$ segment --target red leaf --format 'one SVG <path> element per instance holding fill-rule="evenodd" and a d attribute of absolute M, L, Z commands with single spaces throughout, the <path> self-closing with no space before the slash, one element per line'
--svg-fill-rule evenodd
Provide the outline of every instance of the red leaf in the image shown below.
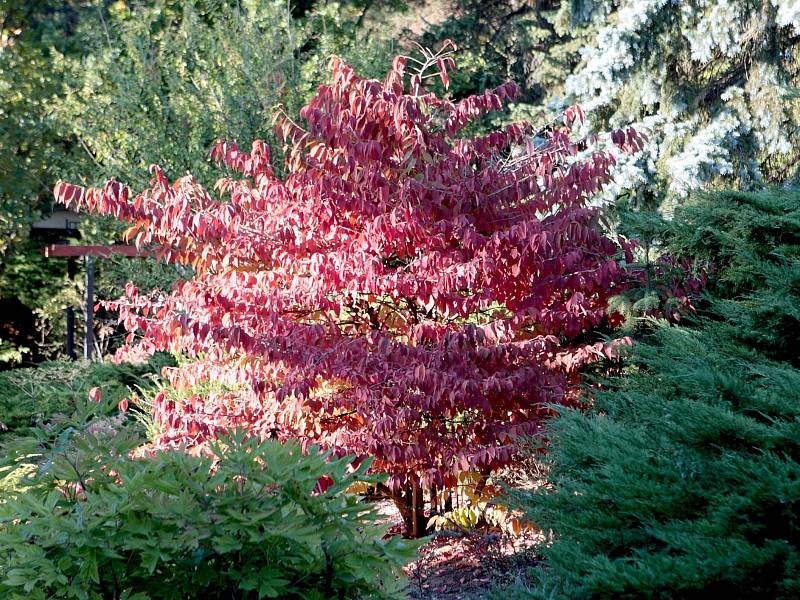
<path fill-rule="evenodd" d="M 439 58 L 438 61 L 439 74 L 442 82 L 446 90 L 449 88 L 449 79 L 447 71 L 447 66 L 443 58 Z"/>

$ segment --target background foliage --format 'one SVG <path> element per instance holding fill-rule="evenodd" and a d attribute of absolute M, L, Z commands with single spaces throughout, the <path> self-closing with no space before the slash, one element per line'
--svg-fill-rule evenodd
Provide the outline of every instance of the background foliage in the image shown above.
<path fill-rule="evenodd" d="M 132 389 L 154 383 L 161 375 L 161 368 L 176 364 L 170 355 L 160 353 L 152 357 L 149 362 L 141 364 L 125 364 L 119 365 L 98 363 L 55 361 L 42 363 L 32 368 L 20 368 L 0 373 L 0 429 L 8 433 L 0 435 L 26 434 L 29 427 L 46 425 L 56 418 L 67 419 L 76 411 L 77 403 L 87 396 L 90 389 L 99 387 L 103 395 L 113 406 L 130 395 Z"/>
<path fill-rule="evenodd" d="M 630 205 L 669 212 L 694 189 L 721 186 L 747 187 L 796 179 L 798 45 L 800 21 L 796 7 L 783 0 L 703 0 L 688 4 L 667 2 L 517 0 L 513 2 L 360 0 L 336 2 L 311 2 L 200 0 L 28 2 L 5 0 L 0 7 L 3 35 L 0 65 L 3 140 L 0 155 L 0 276 L 7 289 L 41 289 L 40 297 L 27 300 L 17 320 L 34 322 L 44 334 L 16 336 L 7 326 L 0 336 L 0 356 L 38 360 L 58 352 L 63 311 L 69 301 L 61 270 L 36 282 L 7 264 L 31 261 L 42 240 L 26 245 L 29 224 L 50 207 L 50 187 L 59 178 L 93 184 L 112 174 L 138 188 L 146 183 L 146 166 L 159 161 L 173 177 L 190 170 L 203 182 L 211 174 L 206 152 L 217 137 L 240 140 L 270 139 L 275 106 L 282 103 L 290 113 L 308 99 L 320 81 L 329 54 L 336 53 L 366 76 L 378 75 L 379 66 L 398 51 L 408 51 L 414 41 L 433 46 L 447 36 L 462 47 L 451 93 L 457 98 L 493 87 L 512 77 L 524 93 L 510 114 L 494 117 L 501 121 L 522 116 L 544 123 L 568 103 L 580 102 L 590 109 L 587 128 L 597 132 L 632 123 L 650 132 L 650 142 L 640 156 L 622 159 L 605 200 L 628 199 Z M 118 238 L 119 230 L 112 222 L 83 218 L 83 239 L 104 243 Z M 115 295 L 123 276 L 115 264 L 103 264 L 100 273 L 102 292 Z M 151 267 L 135 269 L 141 288 L 167 284 L 180 274 L 163 277 Z M 25 357 L 13 352 L 14 346 L 28 348 Z"/>

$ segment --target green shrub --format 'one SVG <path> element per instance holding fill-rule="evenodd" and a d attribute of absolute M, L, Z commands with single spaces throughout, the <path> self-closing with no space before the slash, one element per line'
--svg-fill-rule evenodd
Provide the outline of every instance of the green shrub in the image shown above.
<path fill-rule="evenodd" d="M 549 561 L 533 597 L 685 597 L 703 592 L 728 598 L 743 597 L 792 598 L 800 593 L 800 371 L 784 363 L 774 363 L 745 348 L 733 345 L 725 332 L 710 326 L 697 330 L 660 327 L 649 343 L 639 345 L 634 352 L 635 368 L 596 397 L 595 409 L 589 416 L 570 410 L 551 423 L 551 491 L 533 494 L 512 494 L 535 522 L 555 532 L 555 542 L 544 551 Z"/>
<path fill-rule="evenodd" d="M 672 253 L 694 257 L 699 264 L 705 263 L 714 271 L 710 289 L 714 318 L 724 318 L 733 328 L 731 334 L 738 340 L 759 350 L 772 358 L 790 362 L 800 368 L 798 341 L 800 337 L 800 191 L 768 190 L 759 193 L 727 192 L 699 195 L 679 211 L 667 234 Z"/>
<path fill-rule="evenodd" d="M 684 598 L 701 596 L 732 598 L 800 598 L 800 370 L 796 369 L 800 268 L 798 260 L 800 193 L 772 192 L 759 195 L 731 193 L 699 198 L 676 215 L 669 240 L 672 251 L 706 260 L 716 268 L 707 310 L 690 328 L 659 326 L 633 348 L 624 375 L 607 380 L 593 392 L 594 408 L 587 414 L 565 409 L 550 425 L 550 489 L 512 493 L 511 503 L 525 510 L 532 520 L 553 534 L 553 543 L 543 549 L 547 567 L 533 571 L 531 581 L 503 591 L 504 600 L 516 596 L 539 598 Z"/>
<path fill-rule="evenodd" d="M 48 460 L 33 470 L 19 456 L 6 461 L 5 479 L 22 470 L 15 490 L 0 501 L 0 597 L 9 599 L 72 598 L 184 599 L 189 598 L 368 598 L 401 597 L 404 584 L 400 567 L 414 556 L 415 545 L 398 538 L 381 539 L 386 529 L 377 525 L 376 509 L 360 503 L 345 490 L 357 481 L 374 481 L 366 475 L 367 461 L 352 471 L 352 457 L 333 459 L 313 448 L 305 455 L 297 445 L 251 439 L 236 431 L 213 449 L 213 457 L 196 457 L 180 451 L 161 452 L 141 459 L 129 455 L 142 441 L 123 427 L 109 435 L 106 428 L 63 429 L 55 438 Z M 317 484 L 326 475 L 334 482 L 321 494 Z"/>
<path fill-rule="evenodd" d="M 130 364 L 96 363 L 57 361 L 47 362 L 32 368 L 14 369 L 0 373 L 0 429 L 15 432 L 50 421 L 55 415 L 70 416 L 81 401 L 85 398 L 92 387 L 100 387 L 104 398 L 111 400 L 110 407 L 129 395 L 131 389 L 142 384 L 146 376 L 159 374 L 162 367 L 175 364 L 170 355 L 157 354 L 146 363 L 139 365 Z"/>

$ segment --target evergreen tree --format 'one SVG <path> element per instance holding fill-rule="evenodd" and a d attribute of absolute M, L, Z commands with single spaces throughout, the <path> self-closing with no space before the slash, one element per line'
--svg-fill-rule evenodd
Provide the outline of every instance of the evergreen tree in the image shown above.
<path fill-rule="evenodd" d="M 650 130 L 650 143 L 641 156 L 620 166 L 620 189 L 629 189 L 645 206 L 660 203 L 668 211 L 691 191 L 712 182 L 752 187 L 764 182 L 780 182 L 795 175 L 800 153 L 797 148 L 800 111 L 794 101 L 800 66 L 800 6 L 785 0 L 695 0 L 677 3 L 665 0 L 572 2 L 570 22 L 585 26 L 590 43 L 581 50 L 582 64 L 564 81 L 567 96 L 583 102 L 590 113 L 595 114 L 597 123 L 637 123 Z"/>
<path fill-rule="evenodd" d="M 599 132 L 627 124 L 649 132 L 650 142 L 639 156 L 621 160 L 615 177 L 616 185 L 607 189 L 608 200 L 630 195 L 638 206 L 661 207 L 668 213 L 693 190 L 711 186 L 758 187 L 764 182 L 781 182 L 798 176 L 800 116 L 796 90 L 800 77 L 800 5 L 790 0 L 693 0 L 685 2 L 662 0 L 595 0 L 496 2 L 462 0 L 451 18 L 429 31 L 431 36 L 447 35 L 463 46 L 474 64 L 502 76 L 512 76 L 522 84 L 525 93 L 515 112 L 548 116 L 565 104 L 580 103 L 587 109 L 589 126 Z"/>
<path fill-rule="evenodd" d="M 567 409 L 551 423 L 550 489 L 512 494 L 534 522 L 555 534 L 552 545 L 544 549 L 548 565 L 537 573 L 531 588 L 517 588 L 520 597 L 646 597 L 683 598 L 706 594 L 729 598 L 796 598 L 800 593 L 800 378 L 796 345 L 800 316 L 800 196 L 797 192 L 729 193 L 699 196 L 677 211 L 668 238 L 672 251 L 696 257 L 714 269 L 707 305 L 692 328 L 656 326 L 647 340 L 635 346 L 623 376 L 607 380 L 592 393 L 594 406 L 588 415 Z"/>

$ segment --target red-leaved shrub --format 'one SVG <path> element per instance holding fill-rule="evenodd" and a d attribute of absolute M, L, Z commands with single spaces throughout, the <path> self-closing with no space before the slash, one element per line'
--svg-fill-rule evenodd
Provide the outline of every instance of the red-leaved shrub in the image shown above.
<path fill-rule="evenodd" d="M 566 403 L 568 374 L 593 351 L 568 341 L 604 321 L 606 303 L 620 280 L 615 243 L 596 228 L 597 212 L 586 203 L 608 179 L 614 155 L 599 148 L 612 140 L 573 140 L 571 125 L 584 117 L 577 106 L 540 131 L 523 122 L 475 138 L 464 133 L 466 126 L 515 97 L 514 83 L 454 102 L 425 90 L 426 78 L 435 74 L 446 85 L 452 60 L 448 46 L 438 54 L 426 54 L 422 62 L 398 56 L 384 82 L 364 79 L 336 58 L 331 61 L 332 78 L 302 110 L 298 123 L 282 114 L 276 128 L 286 143 L 285 176 L 275 176 L 268 148 L 257 140 L 248 154 L 232 143 L 219 142 L 211 156 L 231 171 L 210 192 L 188 174 L 171 184 L 159 167 L 153 167 L 152 187 L 136 196 L 117 181 L 95 190 L 59 182 L 54 194 L 63 203 L 132 222 L 129 234 L 138 246 L 151 246 L 160 257 L 192 264 L 197 275 L 165 294 L 144 296 L 130 285 L 116 307 L 132 346 L 144 351 L 171 350 L 195 359 L 172 372 L 172 386 L 185 389 L 207 380 L 224 385 L 213 392 L 178 400 L 163 392 L 156 398 L 154 416 L 161 429 L 159 445 L 197 445 L 223 428 L 244 425 L 258 435 L 297 439 L 376 459 L 373 467 L 390 475 L 386 487 L 400 507 L 410 534 L 425 530 L 423 494 L 454 486 L 459 471 L 491 472 L 512 460 L 515 438 L 538 433 L 547 403 Z M 625 151 L 636 150 L 641 142 L 634 130 L 614 132 L 612 142 Z"/>

